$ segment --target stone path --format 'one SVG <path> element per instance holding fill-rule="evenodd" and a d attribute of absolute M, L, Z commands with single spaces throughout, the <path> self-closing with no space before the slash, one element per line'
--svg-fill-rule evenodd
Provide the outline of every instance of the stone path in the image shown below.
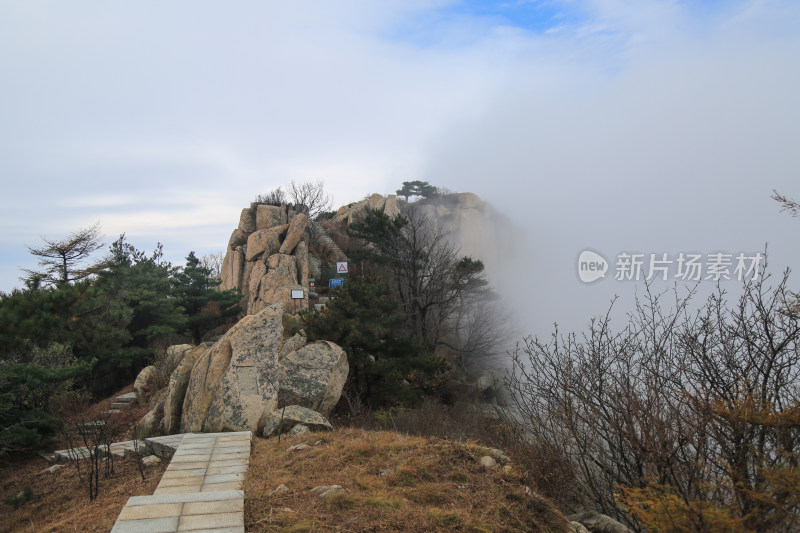
<path fill-rule="evenodd" d="M 109 413 L 117 413 L 124 409 L 128 408 L 132 406 L 136 400 L 135 392 L 131 392 L 116 397 L 109 407 Z"/>
<path fill-rule="evenodd" d="M 177 450 L 185 434 L 179 434 L 159 437 L 146 438 L 136 444 L 132 440 L 114 443 L 109 446 L 110 454 L 119 457 L 124 457 L 135 451 L 138 445 L 138 452 L 144 457 L 155 455 L 161 458 L 170 458 Z M 91 451 L 85 447 L 57 450 L 51 454 L 41 454 L 46 459 L 52 463 L 63 463 L 78 459 L 83 459 L 91 457 Z M 102 446 L 98 449 L 101 457 L 107 455 L 106 447 Z"/>
<path fill-rule="evenodd" d="M 179 446 L 153 495 L 130 497 L 115 523 L 112 533 L 165 533 L 181 531 L 232 533 L 244 533 L 243 516 L 243 506 L 244 494 L 241 490 L 245 472 L 249 463 L 251 432 L 188 434 L 163 437 L 161 443 L 176 442 L 180 437 Z"/>

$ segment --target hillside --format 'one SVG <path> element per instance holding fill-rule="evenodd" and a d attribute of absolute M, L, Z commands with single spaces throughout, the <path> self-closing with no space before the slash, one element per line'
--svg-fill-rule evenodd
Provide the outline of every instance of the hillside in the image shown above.
<path fill-rule="evenodd" d="M 513 463 L 506 465 L 502 453 L 476 444 L 404 435 L 396 432 L 345 428 L 330 432 L 254 440 L 250 466 L 245 479 L 245 529 L 254 532 L 371 531 L 460 531 L 483 532 L 543 531 L 571 531 L 568 520 L 548 501 L 529 489 Z M 44 471 L 49 465 L 37 456 L 5 470 L 0 497 L 4 503 L 0 531 L 109 531 L 129 496 L 151 494 L 168 462 L 145 467 L 146 480 L 142 480 L 132 458 L 116 460 L 114 477 L 102 481 L 98 499 L 90 503 L 85 488 L 86 468 L 81 479 L 73 466 L 65 466 L 52 473 Z M 341 485 L 344 493 L 324 500 L 310 491 L 317 486 Z M 30 486 L 33 496 L 15 508 L 10 499 Z M 493 455 L 499 459 L 493 468 L 482 467 L 481 457 Z M 289 448 L 305 442 L 310 447 L 294 451 Z M 283 484 L 287 492 L 274 491 Z"/>
<path fill-rule="evenodd" d="M 360 429 L 341 429 L 334 432 L 291 437 L 254 441 L 250 467 L 245 483 L 245 530 L 254 532 L 293 531 L 459 531 L 482 532 L 539 531 L 570 531 L 569 522 L 550 502 L 526 488 L 513 464 L 505 466 L 501 460 L 492 469 L 482 466 L 479 459 L 497 452 L 480 446 L 439 439 L 408 436 L 392 431 L 368 431 Z M 341 494 L 325 499 L 311 492 L 314 487 L 338 485 L 344 489 Z M 294 451 L 292 447 L 304 442 L 311 447 Z M 287 488 L 286 492 L 274 492 L 281 484 Z"/>

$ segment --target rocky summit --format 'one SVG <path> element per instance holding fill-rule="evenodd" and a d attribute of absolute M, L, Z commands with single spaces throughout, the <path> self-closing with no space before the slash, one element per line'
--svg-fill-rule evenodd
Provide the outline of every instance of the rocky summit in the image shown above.
<path fill-rule="evenodd" d="M 140 425 L 145 434 L 158 435 L 187 432 L 251 431 L 260 435 L 292 430 L 296 427 L 329 428 L 326 418 L 338 402 L 349 371 L 347 354 L 335 344 L 326 340 L 308 344 L 303 333 L 286 333 L 284 323 L 297 321 L 296 314 L 309 308 L 310 280 L 321 276 L 321 264 L 348 260 L 332 237 L 341 242 L 351 224 L 363 221 L 371 210 L 377 210 L 393 218 L 401 214 L 401 206 L 396 196 L 374 194 L 363 200 L 342 207 L 323 222 L 311 221 L 304 207 L 255 203 L 241 211 L 238 224 L 231 234 L 221 272 L 221 290 L 236 289 L 242 294 L 243 318 L 215 341 L 194 346 L 186 344 L 169 347 L 164 367 L 172 370 L 167 385 L 157 390 L 157 369 L 152 366 L 141 370 L 134 387 L 137 401 L 150 406 Z M 467 245 L 463 235 L 472 234 L 475 227 L 496 229 L 495 216 L 489 207 L 474 194 L 464 193 L 426 199 L 414 204 L 425 217 L 432 219 L 460 245 Z"/>

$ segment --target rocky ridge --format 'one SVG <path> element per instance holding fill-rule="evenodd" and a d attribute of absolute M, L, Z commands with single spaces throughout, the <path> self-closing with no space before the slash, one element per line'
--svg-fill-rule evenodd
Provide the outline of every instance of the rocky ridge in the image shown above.
<path fill-rule="evenodd" d="M 252 431 L 259 435 L 274 432 L 291 422 L 309 427 L 326 427 L 326 417 L 338 401 L 349 370 L 346 354 L 338 345 L 326 341 L 307 344 L 302 332 L 286 333 L 284 323 L 296 322 L 296 314 L 309 308 L 310 279 L 320 276 L 321 263 L 347 259 L 330 235 L 345 235 L 348 225 L 364 220 L 370 210 L 379 210 L 391 217 L 399 216 L 402 205 L 394 195 L 384 196 L 374 194 L 364 200 L 341 207 L 332 217 L 321 223 L 310 220 L 304 208 L 285 204 L 278 206 L 254 203 L 241 211 L 238 224 L 231 234 L 222 268 L 221 290 L 236 289 L 242 293 L 241 306 L 246 316 L 213 343 L 172 346 L 168 352 L 169 368 L 174 368 L 166 386 L 156 391 L 154 367 L 145 368 L 136 380 L 136 400 L 151 407 L 139 425 L 150 435 L 190 432 Z M 434 221 L 457 242 L 476 229 L 485 226 L 491 214 L 490 208 L 473 193 L 447 195 L 413 203 L 423 214 Z M 289 417 L 276 422 L 277 405 L 294 407 Z"/>

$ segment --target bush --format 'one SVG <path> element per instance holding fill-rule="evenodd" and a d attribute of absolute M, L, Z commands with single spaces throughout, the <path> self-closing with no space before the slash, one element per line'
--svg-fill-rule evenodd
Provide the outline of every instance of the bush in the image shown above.
<path fill-rule="evenodd" d="M 513 355 L 513 370 L 506 381 L 514 399 L 513 413 L 533 439 L 567 460 L 584 491 L 578 503 L 654 531 L 767 531 L 796 528 L 800 514 L 800 397 L 797 385 L 800 374 L 800 327 L 797 316 L 787 311 L 792 300 L 785 275 L 772 289 L 768 275 L 746 284 L 739 300 L 729 307 L 722 290 L 708 299 L 698 312 L 689 312 L 690 297 L 675 297 L 675 308 L 665 306 L 662 294 L 653 294 L 649 287 L 626 326 L 617 332 L 612 331 L 609 315 L 594 321 L 583 336 L 554 334 L 549 343 L 531 337 Z"/>
<path fill-rule="evenodd" d="M 286 203 L 286 195 L 280 186 L 265 194 L 258 194 L 255 199 L 255 203 L 265 205 L 279 206 Z"/>
<path fill-rule="evenodd" d="M 389 286 L 378 278 L 365 277 L 346 280 L 345 286 L 334 290 L 330 301 L 322 311 L 303 313 L 304 325 L 309 341 L 330 340 L 340 345 L 347 354 L 350 367 L 348 390 L 355 393 L 360 400 L 372 406 L 401 403 L 412 403 L 420 399 L 424 392 L 436 389 L 440 377 L 448 368 L 447 363 L 433 354 L 426 353 L 419 339 L 406 330 L 407 318 L 400 310 Z"/>

